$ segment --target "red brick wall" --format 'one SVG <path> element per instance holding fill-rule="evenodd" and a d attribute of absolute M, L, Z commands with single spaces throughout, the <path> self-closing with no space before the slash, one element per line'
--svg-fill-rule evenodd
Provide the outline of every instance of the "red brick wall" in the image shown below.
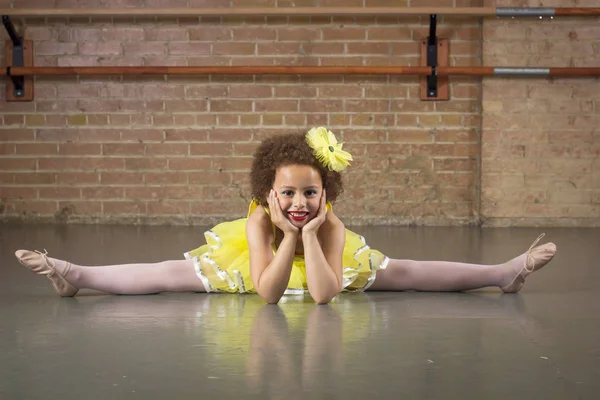
<path fill-rule="evenodd" d="M 575 79 L 487 78 L 483 80 L 482 171 L 481 214 L 486 225 L 557 225 L 600 226 L 600 84 L 596 78 Z M 483 31 L 483 64 L 496 66 L 597 67 L 600 63 L 600 18 L 556 18 L 540 20 L 507 20 L 485 19 Z M 597 1 L 526 1 L 504 0 L 495 2 L 497 6 L 598 7 Z"/>
<path fill-rule="evenodd" d="M 417 77 L 330 76 L 170 77 L 36 77 L 34 103 L 0 103 L 2 117 L 0 195 L 3 216 L 52 220 L 201 223 L 244 215 L 249 201 L 247 172 L 256 143 L 271 134 L 302 131 L 317 125 L 327 126 L 345 141 L 356 160 L 346 176 L 347 190 L 336 207 L 347 222 L 458 224 L 475 221 L 477 213 L 477 174 L 480 116 L 479 84 L 477 79 L 454 79 L 451 86 L 452 102 L 421 102 Z M 192 18 L 132 19 L 25 19 L 22 30 L 25 38 L 34 40 L 36 66 L 116 65 L 419 65 L 419 40 L 428 34 L 428 16 L 404 18 Z M 480 20 L 450 18 L 441 20 L 438 35 L 451 40 L 451 65 L 477 65 L 480 61 Z M 408 1 L 277 1 L 277 6 L 356 6 L 407 5 Z M 112 6 L 216 6 L 223 1 L 113 1 Z M 14 1 L 20 7 L 84 7 L 89 1 Z M 275 1 L 231 1 L 233 6 L 275 6 Z M 455 1 L 428 2 L 453 6 Z"/>
<path fill-rule="evenodd" d="M 316 125 L 326 125 L 343 140 L 356 159 L 346 175 L 346 191 L 335 208 L 348 223 L 427 224 L 433 225 L 476 223 L 481 219 L 486 224 L 532 224 L 597 223 L 599 203 L 597 110 L 598 82 L 593 79 L 564 80 L 484 78 L 451 78 L 451 102 L 421 102 L 417 77 L 335 76 L 331 77 L 285 76 L 228 76 L 166 77 L 36 77 L 34 103 L 8 103 L 0 98 L 0 208 L 4 218 L 55 221 L 167 223 L 212 223 L 245 214 L 249 196 L 247 173 L 253 150 L 260 139 L 272 134 L 302 131 Z M 128 18 L 25 19 L 21 27 L 24 38 L 35 41 L 35 65 L 383 65 L 419 65 L 418 41 L 428 34 L 428 16 L 400 18 Z M 556 19 L 551 22 L 441 17 L 437 36 L 450 39 L 450 65 L 512 65 L 548 66 L 597 65 L 599 44 L 598 19 Z M 390 1 L 362 0 L 169 1 L 115 0 L 104 7 L 212 7 L 225 4 L 235 7 L 262 6 L 482 6 L 479 0 Z M 87 7 L 88 1 L 0 1 L 2 7 Z M 513 1 L 498 6 L 543 5 Z"/>

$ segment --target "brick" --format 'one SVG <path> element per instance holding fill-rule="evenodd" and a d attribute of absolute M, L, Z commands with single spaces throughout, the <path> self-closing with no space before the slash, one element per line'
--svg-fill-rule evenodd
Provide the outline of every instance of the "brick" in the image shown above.
<path fill-rule="evenodd" d="M 298 127 L 302 127 L 306 126 L 306 120 L 304 115 L 300 114 L 288 114 L 284 115 L 284 124 L 287 125 Z"/>
<path fill-rule="evenodd" d="M 424 103 L 413 100 L 390 100 L 390 110 L 403 113 L 415 113 L 430 112 L 434 111 L 436 104 L 429 102 Z M 407 88 L 399 88 L 397 95 L 386 97 L 399 98 L 407 98 Z M 417 115 L 412 115 L 414 118 L 416 124 Z M 372 97 L 378 97 L 377 95 Z"/>
<path fill-rule="evenodd" d="M 588 191 L 576 190 L 555 190 L 550 193 L 548 201 L 549 203 L 566 204 L 592 204 L 592 193 Z"/>
<path fill-rule="evenodd" d="M 27 173 L 17 173 L 13 174 L 14 179 L 14 183 L 18 185 L 46 185 L 53 184 L 57 183 L 57 174 L 53 173 L 46 173 L 36 172 L 32 173 L 31 172 Z"/>
<path fill-rule="evenodd" d="M 273 29 L 262 27 L 234 27 L 230 30 L 232 31 L 233 40 L 240 41 L 272 41 L 276 40 L 277 36 L 277 32 Z"/>
<path fill-rule="evenodd" d="M 185 90 L 184 86 L 180 85 L 170 84 L 158 84 L 160 85 L 144 86 L 142 90 L 142 95 L 144 99 L 182 99 L 185 95 Z"/>
<path fill-rule="evenodd" d="M 83 198 L 92 199 L 118 199 L 124 197 L 125 189 L 121 187 L 105 186 L 101 186 L 99 187 L 86 187 L 81 189 L 81 194 Z"/>
<path fill-rule="evenodd" d="M 331 97 L 336 98 L 357 98 L 363 97 L 363 90 L 361 87 L 346 85 L 334 85 L 328 86 L 324 85 L 318 88 L 318 96 L 322 98 L 327 98 Z"/>
<path fill-rule="evenodd" d="M 203 158 L 195 157 L 190 157 L 186 158 L 179 159 L 175 158 L 168 159 L 168 169 L 171 170 L 193 171 L 196 170 L 205 170 L 210 169 L 211 163 L 211 159 L 208 157 Z"/>
<path fill-rule="evenodd" d="M 321 39 L 321 30 L 312 28 L 302 28 L 294 26 L 289 27 L 279 27 L 276 32 L 278 41 L 312 41 Z"/>
<path fill-rule="evenodd" d="M 164 105 L 165 111 L 170 112 L 203 112 L 208 111 L 208 101 L 204 100 L 165 100 Z"/>
<path fill-rule="evenodd" d="M 218 86 L 196 85 L 186 85 L 185 90 L 185 95 L 186 99 L 204 98 L 205 99 L 227 97 L 229 92 L 229 86 Z"/>
<path fill-rule="evenodd" d="M 194 41 L 205 41 L 209 42 L 226 41 L 230 41 L 232 38 L 232 29 L 227 26 L 218 26 L 212 25 L 210 26 L 206 26 L 200 27 L 194 26 L 188 29 L 189 40 Z"/>
<path fill-rule="evenodd" d="M 184 184 L 188 183 L 188 173 L 184 172 L 148 172 L 144 174 L 144 180 L 145 184 L 151 185 L 172 184 Z"/>
<path fill-rule="evenodd" d="M 180 43 L 174 42 L 172 43 L 167 43 L 167 50 L 168 54 L 173 55 L 188 55 L 192 54 L 196 56 L 201 55 L 211 55 L 211 43 Z"/>
<path fill-rule="evenodd" d="M 38 191 L 36 188 L 24 187 L 7 187 L 0 187 L 0 199 L 38 199 Z"/>
<path fill-rule="evenodd" d="M 190 201 L 161 201 L 159 202 L 148 202 L 147 207 L 149 215 L 190 215 Z"/>
<path fill-rule="evenodd" d="M 73 55 L 77 54 L 77 43 L 64 43 L 52 42 L 48 41 L 46 42 L 36 42 L 34 49 L 36 55 L 58 55 L 62 56 L 67 55 Z"/>
<path fill-rule="evenodd" d="M 195 116 L 195 124 L 193 124 L 201 127 L 202 126 L 212 125 L 216 124 L 216 116 L 211 114 L 198 114 L 196 115 Z"/>
<path fill-rule="evenodd" d="M 365 40 L 367 36 L 367 30 L 363 27 L 344 27 L 340 28 L 334 27 L 326 27 L 322 29 L 322 34 L 323 40 L 328 41 L 356 41 Z"/>
<path fill-rule="evenodd" d="M 208 140 L 208 130 L 200 129 L 175 129 L 171 130 L 165 130 L 164 132 L 166 141 L 186 141 L 193 142 L 204 141 Z"/>
<path fill-rule="evenodd" d="M 123 43 L 123 54 L 126 56 L 139 56 L 158 55 L 162 55 L 167 54 L 167 50 L 168 48 L 166 43 L 156 42 L 140 42 L 136 43 Z"/>
<path fill-rule="evenodd" d="M 83 112 L 117 112 L 123 109 L 122 105 L 128 104 L 128 102 L 115 100 L 86 99 L 77 100 L 77 104 L 76 108 Z"/>
<path fill-rule="evenodd" d="M 29 126 L 42 126 L 46 124 L 45 119 L 45 115 L 41 114 L 38 114 L 34 115 L 26 115 L 25 120 L 26 125 Z"/>
<path fill-rule="evenodd" d="M 476 161 L 471 159 L 465 159 L 449 158 L 447 159 L 434 159 L 434 170 L 439 171 L 475 171 L 476 167 Z"/>
<path fill-rule="evenodd" d="M 13 115 L 7 114 L 9 115 L 3 115 L 3 118 L 4 126 L 13 125 L 24 125 L 25 123 L 25 116 L 23 115 Z"/>
<path fill-rule="evenodd" d="M 61 215 L 87 215 L 85 216 L 94 215 L 98 215 L 102 214 L 102 203 L 98 201 L 92 201 L 86 200 L 82 201 L 76 200 L 70 200 L 66 201 L 58 201 L 58 211 L 55 215 L 56 219 L 60 219 Z"/>
<path fill-rule="evenodd" d="M 77 126 L 82 126 L 87 124 L 87 116 L 84 114 L 79 114 L 75 115 L 71 115 L 67 116 L 67 123 L 68 125 Z"/>
<path fill-rule="evenodd" d="M 106 156 L 123 155 L 145 155 L 145 145 L 140 143 L 106 143 L 102 145 L 102 154 Z"/>
<path fill-rule="evenodd" d="M 64 170 L 122 170 L 125 164 L 123 159 L 102 158 L 98 157 L 74 158 L 52 158 L 42 158 L 38 159 L 38 170 L 54 170 L 60 172 Z"/>
<path fill-rule="evenodd" d="M 304 112 L 339 112 L 343 111 L 343 107 L 344 103 L 342 100 L 305 100 L 301 99 L 299 103 L 299 111 Z"/>
<path fill-rule="evenodd" d="M 111 172 L 102 172 L 100 175 L 100 179 L 102 184 L 108 184 L 112 185 L 114 184 L 129 185 L 144 184 L 144 174 L 141 172 L 121 172 L 117 173 Z"/>
<path fill-rule="evenodd" d="M 256 44 L 252 43 L 222 43 L 218 42 L 213 44 L 212 53 L 214 55 L 256 55 Z"/>
<path fill-rule="evenodd" d="M 391 43 L 390 46 L 390 50 L 389 50 L 392 55 L 399 55 L 403 57 L 410 55 L 416 56 L 420 54 L 420 47 L 418 43 L 414 42 L 400 42 L 396 43 Z M 386 54 L 385 52 L 381 54 Z M 383 46 L 382 49 L 383 51 Z"/>
<path fill-rule="evenodd" d="M 149 158 L 125 158 L 124 161 L 126 170 L 139 170 L 137 171 L 146 170 L 162 170 L 167 169 L 168 161 L 167 159 Z"/>
<path fill-rule="evenodd" d="M 146 156 L 174 155 L 179 156 L 184 156 L 189 154 L 189 145 L 181 143 L 162 143 L 158 144 L 146 144 L 145 146 Z"/>
<path fill-rule="evenodd" d="M 333 43 L 309 42 L 307 43 L 303 43 L 302 47 L 304 54 L 309 55 L 325 55 L 340 54 L 344 54 L 345 45 L 342 43 Z"/>
<path fill-rule="evenodd" d="M 372 54 L 389 55 L 391 51 L 391 47 L 388 43 L 371 42 L 367 43 L 347 43 L 347 54 Z"/>
<path fill-rule="evenodd" d="M 196 117 L 192 114 L 177 114 L 173 115 L 173 123 L 176 125 L 185 126 L 185 127 L 193 125 L 195 125 Z"/>
<path fill-rule="evenodd" d="M 302 47 L 302 43 L 271 42 L 272 43 L 258 43 L 256 48 L 257 50 L 257 55 L 261 56 L 264 55 L 305 55 Z"/>
<path fill-rule="evenodd" d="M 221 171 L 216 171 L 206 170 L 208 171 L 196 172 L 189 172 L 189 184 L 230 184 L 232 181 L 232 177 L 231 172 Z"/>
<path fill-rule="evenodd" d="M 260 115 L 254 114 L 242 114 L 244 115 L 240 115 L 240 125 L 243 126 L 255 126 L 260 124 Z"/>
<path fill-rule="evenodd" d="M 233 157 L 227 158 L 213 157 L 210 161 L 213 169 L 217 170 L 236 171 L 245 170 L 249 170 L 251 166 L 252 161 L 252 157 Z"/>
<path fill-rule="evenodd" d="M 62 171 L 57 174 L 48 174 L 50 175 L 54 175 L 57 184 L 62 185 L 66 184 L 69 185 L 94 184 L 100 183 L 100 173 L 94 172 L 66 172 Z"/>
<path fill-rule="evenodd" d="M 350 112 L 388 112 L 390 109 L 390 100 L 379 100 L 363 99 L 359 100 L 351 99 L 345 99 L 344 102 L 344 107 L 345 111 Z"/>
<path fill-rule="evenodd" d="M 123 214 L 128 215 L 145 215 L 147 207 L 146 206 L 146 202 L 134 200 L 135 201 L 127 200 L 121 201 L 102 201 L 104 214 L 110 214 L 119 215 Z"/>
<path fill-rule="evenodd" d="M 237 85 L 229 87 L 229 97 L 235 98 L 239 97 L 244 98 L 265 98 L 272 97 L 273 89 L 271 86 L 261 85 Z"/>
<path fill-rule="evenodd" d="M 81 189 L 72 187 L 53 187 L 49 188 L 45 187 L 39 187 L 39 199 L 77 199 L 81 198 Z"/>
<path fill-rule="evenodd" d="M 371 156 L 385 156 L 383 157 L 392 156 L 406 156 L 410 155 L 411 151 L 411 146 L 409 145 L 398 143 L 388 143 L 386 144 L 369 144 L 365 146 L 367 155 L 368 154 Z"/>
<path fill-rule="evenodd" d="M 68 67 L 89 66 L 94 66 L 98 63 L 100 56 L 67 56 L 61 55 L 56 61 L 51 64 L 61 67 Z"/>
<path fill-rule="evenodd" d="M 263 114 L 262 117 L 262 124 L 265 125 L 282 125 L 283 123 L 283 115 L 281 114 Z"/>
<path fill-rule="evenodd" d="M 57 202 L 53 200 L 43 200 L 37 201 L 27 200 L 25 201 L 16 201 L 13 203 L 15 212 L 20 214 L 27 215 L 33 214 L 34 215 L 50 215 L 54 214 L 57 210 Z"/>
<path fill-rule="evenodd" d="M 78 141 L 87 142 L 97 142 L 114 141 L 118 140 L 121 136 L 121 131 L 116 129 L 110 129 L 94 128 L 92 129 L 82 129 L 75 132 L 76 137 Z M 57 136 L 56 134 L 52 136 Z M 60 133 L 57 134 L 60 135 Z"/>
<path fill-rule="evenodd" d="M 102 56 L 107 55 L 120 55 L 122 52 L 121 43 L 117 42 L 91 43 L 88 42 L 79 44 L 78 50 L 80 55 L 98 55 Z"/>
<path fill-rule="evenodd" d="M 188 29 L 181 27 L 153 27 L 151 28 L 143 28 L 143 39 L 139 39 L 137 40 L 166 42 L 183 41 L 188 41 Z"/>
<path fill-rule="evenodd" d="M 250 100 L 210 100 L 210 111 L 215 112 L 248 112 L 252 111 L 252 106 L 253 102 Z"/>
<path fill-rule="evenodd" d="M 254 112 L 265 112 L 269 111 L 278 112 L 295 112 L 299 111 L 299 105 L 297 100 L 255 100 L 254 103 Z"/>
<path fill-rule="evenodd" d="M 0 170 L 9 171 L 17 171 L 36 170 L 36 166 L 37 162 L 36 159 L 26 158 L 0 158 Z"/>
<path fill-rule="evenodd" d="M 367 31 L 367 40 L 371 40 L 375 41 L 379 40 L 390 41 L 412 41 L 412 30 L 407 27 L 400 27 L 369 27 Z"/>
<path fill-rule="evenodd" d="M 239 116 L 237 115 L 233 115 L 223 114 L 217 116 L 217 124 L 220 126 L 235 126 L 239 125 Z"/>
<path fill-rule="evenodd" d="M 313 98 L 317 96 L 317 87 L 303 86 L 282 86 L 278 85 L 273 88 L 275 97 L 288 98 Z"/>
<path fill-rule="evenodd" d="M 40 143 L 26 143 L 20 144 L 20 143 L 16 145 L 16 154 L 23 155 L 56 155 L 58 152 L 58 147 L 56 144 Z"/>

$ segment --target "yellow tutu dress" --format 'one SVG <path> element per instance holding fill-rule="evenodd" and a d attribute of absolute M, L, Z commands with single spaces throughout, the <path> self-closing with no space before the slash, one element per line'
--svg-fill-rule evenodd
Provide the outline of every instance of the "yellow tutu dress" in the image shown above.
<path fill-rule="evenodd" d="M 193 260 L 196 273 L 205 285 L 207 292 L 252 293 L 256 292 L 250 276 L 249 253 L 245 230 L 247 218 L 242 218 L 235 220 L 221 223 L 204 233 L 207 244 L 185 253 L 185 258 Z M 365 291 L 374 281 L 377 270 L 386 269 L 389 258 L 378 251 L 370 248 L 363 237 L 351 231 L 346 228 L 346 241 L 343 254 L 343 291 Z M 295 256 L 293 262 L 292 270 L 285 294 L 303 294 L 307 288 L 306 273 L 304 258 L 300 256 Z M 260 205 L 254 200 L 249 207 L 248 216 Z M 331 209 L 331 204 L 326 205 Z"/>

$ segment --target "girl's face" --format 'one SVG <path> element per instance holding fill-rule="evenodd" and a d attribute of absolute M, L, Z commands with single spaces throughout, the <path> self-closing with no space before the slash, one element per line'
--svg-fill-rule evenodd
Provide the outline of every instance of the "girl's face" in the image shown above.
<path fill-rule="evenodd" d="M 322 192 L 322 180 L 320 174 L 317 169 L 307 165 L 286 165 L 277 169 L 273 186 L 279 200 L 282 210 L 294 226 L 301 228 L 305 225 L 317 215 L 319 209 Z"/>

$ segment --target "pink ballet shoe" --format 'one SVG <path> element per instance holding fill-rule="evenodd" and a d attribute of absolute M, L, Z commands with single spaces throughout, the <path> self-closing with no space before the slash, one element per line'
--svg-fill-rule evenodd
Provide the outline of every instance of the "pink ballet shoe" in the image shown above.
<path fill-rule="evenodd" d="M 535 240 L 526 253 L 526 256 L 523 268 L 521 270 L 509 284 L 501 288 L 502 291 L 506 293 L 515 293 L 521 290 L 528 275 L 540 269 L 551 261 L 555 254 L 557 249 L 555 243 L 547 243 L 534 248 L 539 241 L 546 235 L 543 233 Z"/>
<path fill-rule="evenodd" d="M 57 292 L 64 297 L 73 297 L 79 290 L 70 284 L 65 278 L 71 267 L 71 262 L 66 262 L 65 274 L 60 274 L 51 263 L 47 256 L 47 250 L 44 254 L 38 251 L 18 250 L 15 255 L 21 264 L 37 274 L 46 275 L 51 282 Z"/>

